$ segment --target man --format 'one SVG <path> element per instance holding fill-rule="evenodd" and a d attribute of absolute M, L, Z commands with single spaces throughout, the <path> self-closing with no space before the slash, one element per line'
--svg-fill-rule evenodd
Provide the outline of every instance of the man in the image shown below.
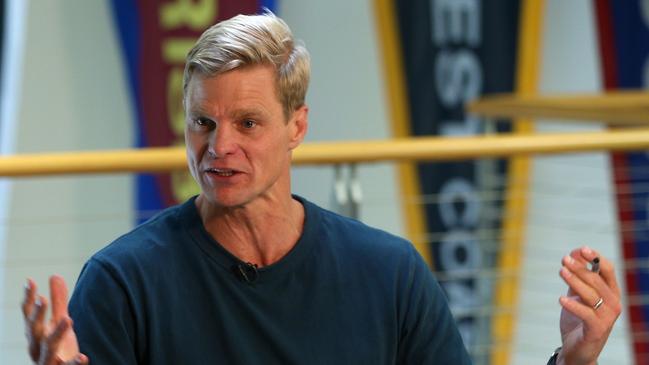
<path fill-rule="evenodd" d="M 202 190 L 199 196 L 165 211 L 95 254 L 84 267 L 67 310 L 67 291 L 62 279 L 51 277 L 52 321 L 44 322 L 47 304 L 30 279 L 23 305 L 32 360 L 44 364 L 124 364 L 304 364 L 467 364 L 471 363 L 439 287 L 416 250 L 404 240 L 327 211 L 291 194 L 290 179 L 291 152 L 302 142 L 308 126 L 308 109 L 304 102 L 310 73 L 308 52 L 295 42 L 286 24 L 272 14 L 253 16 L 238 16 L 206 30 L 188 55 L 184 78 L 185 134 L 189 169 Z M 559 363 L 589 364 L 595 361 L 619 312 L 619 293 L 611 264 L 602 257 L 600 276 L 585 268 L 598 254 L 583 248 L 564 258 L 564 278 L 576 297 L 560 300 L 568 311 L 562 323 L 564 348 L 559 355 Z"/>

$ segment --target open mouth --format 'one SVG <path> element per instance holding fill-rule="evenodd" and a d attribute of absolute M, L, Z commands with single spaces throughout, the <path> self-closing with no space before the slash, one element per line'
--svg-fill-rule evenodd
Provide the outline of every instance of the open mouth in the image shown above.
<path fill-rule="evenodd" d="M 206 171 L 208 173 L 223 177 L 227 177 L 232 176 L 237 173 L 237 171 L 230 169 L 209 168 L 208 168 Z"/>

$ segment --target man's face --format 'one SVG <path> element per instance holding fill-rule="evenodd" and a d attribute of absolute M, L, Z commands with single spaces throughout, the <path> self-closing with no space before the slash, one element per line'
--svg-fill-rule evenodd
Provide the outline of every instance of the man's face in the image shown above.
<path fill-rule="evenodd" d="M 186 95 L 186 121 L 185 136 L 189 169 L 201 188 L 201 195 L 210 203 L 220 207 L 236 207 L 267 198 L 282 198 L 290 193 L 290 167 L 291 151 L 303 140 L 307 124 L 307 109 L 305 105 L 291 114 L 287 122 L 276 91 L 274 69 L 269 66 L 252 66 L 234 70 L 212 77 L 206 77 L 195 73 L 189 82 Z"/>

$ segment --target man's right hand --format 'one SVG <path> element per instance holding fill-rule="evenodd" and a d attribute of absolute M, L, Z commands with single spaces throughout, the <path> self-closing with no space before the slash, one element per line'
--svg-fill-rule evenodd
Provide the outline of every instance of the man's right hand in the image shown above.
<path fill-rule="evenodd" d="M 52 314 L 49 321 L 45 320 L 47 309 L 47 299 L 37 293 L 37 287 L 33 280 L 28 279 L 25 291 L 25 296 L 22 306 L 25 324 L 25 331 L 29 345 L 29 353 L 32 360 L 39 365 L 88 365 L 88 358 L 79 352 L 78 344 L 67 309 L 68 292 L 67 287 L 62 277 L 55 275 L 49 279 Z"/>

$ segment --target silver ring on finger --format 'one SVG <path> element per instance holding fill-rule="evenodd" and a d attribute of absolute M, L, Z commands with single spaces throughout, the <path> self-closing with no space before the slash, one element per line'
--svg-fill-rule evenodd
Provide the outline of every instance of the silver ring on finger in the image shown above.
<path fill-rule="evenodd" d="M 602 297 L 601 296 L 593 306 L 593 309 L 596 310 L 597 310 L 603 305 L 604 301 Z"/>

